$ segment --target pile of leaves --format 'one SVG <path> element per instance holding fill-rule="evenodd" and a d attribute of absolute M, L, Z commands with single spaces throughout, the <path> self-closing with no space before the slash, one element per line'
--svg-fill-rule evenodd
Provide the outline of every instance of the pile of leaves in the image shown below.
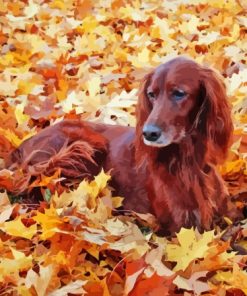
<path fill-rule="evenodd" d="M 155 236 L 148 226 L 151 221 L 151 216 L 147 214 L 133 214 L 129 216 L 114 216 L 115 209 L 121 202 L 121 197 L 111 197 L 111 192 L 107 186 L 110 176 L 102 172 L 90 183 L 83 181 L 76 191 L 52 197 L 50 204 L 42 203 L 34 210 L 19 204 L 10 205 L 6 195 L 1 194 L 0 235 L 0 252 L 1 258 L 0 267 L 1 295 L 75 295 L 137 295 L 199 295 L 204 292 L 208 295 L 224 295 L 226 291 L 240 295 L 245 295 L 247 291 L 247 274 L 244 268 L 247 256 L 239 255 L 231 249 L 231 234 L 238 235 L 238 246 L 244 250 L 247 224 L 231 229 L 231 233 L 217 233 L 210 231 L 200 234 L 194 229 L 182 229 L 174 238 L 169 240 Z"/>
<path fill-rule="evenodd" d="M 25 140 L 46 127 L 66 118 L 81 118 L 92 121 L 135 126 L 134 112 L 139 84 L 143 76 L 152 68 L 178 55 L 186 55 L 198 62 L 215 68 L 224 76 L 233 110 L 232 114 L 235 126 L 234 141 L 227 161 L 219 169 L 226 181 L 236 207 L 244 208 L 247 195 L 247 101 L 246 34 L 247 30 L 246 3 L 242 0 L 192 0 L 161 0 L 20 0 L 14 1 L 0 0 L 0 182 L 1 188 L 11 188 L 11 171 L 5 170 L 5 157 Z M 171 238 L 158 237 L 153 231 L 155 227 L 152 215 L 133 213 L 122 215 L 116 210 L 121 204 L 123 197 L 114 197 L 107 183 L 110 177 L 102 171 L 91 183 L 83 181 L 75 191 L 51 195 L 49 190 L 44 191 L 44 201 L 37 205 L 10 202 L 6 190 L 0 193 L 0 295 L 89 295 L 93 296 L 144 295 L 152 296 L 167 295 L 247 295 L 247 222 L 243 221 L 237 225 L 231 225 L 231 221 L 226 217 L 226 221 L 229 225 L 225 231 L 219 228 L 201 234 L 195 229 L 183 229 Z M 44 176 L 34 186 L 48 187 L 54 185 L 59 177 L 59 172 L 53 176 Z"/>

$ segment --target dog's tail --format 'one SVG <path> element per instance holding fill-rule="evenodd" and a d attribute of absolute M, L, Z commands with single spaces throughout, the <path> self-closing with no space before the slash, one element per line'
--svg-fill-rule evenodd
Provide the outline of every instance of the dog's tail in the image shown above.
<path fill-rule="evenodd" d="M 82 138 L 83 127 L 80 127 L 80 134 L 77 138 L 74 134 L 65 133 L 58 124 L 56 127 L 46 131 L 47 135 L 41 133 L 25 142 L 10 154 L 7 162 L 6 169 L 0 172 L 0 188 L 4 189 L 16 196 L 29 194 L 33 187 L 42 187 L 44 182 L 38 182 L 43 178 L 55 176 L 52 182 L 57 182 L 62 186 L 67 188 L 72 186 L 85 178 L 91 180 L 94 176 L 98 174 L 103 166 L 106 155 L 107 145 L 106 139 L 100 134 L 85 128 L 84 132 L 84 137 Z"/>

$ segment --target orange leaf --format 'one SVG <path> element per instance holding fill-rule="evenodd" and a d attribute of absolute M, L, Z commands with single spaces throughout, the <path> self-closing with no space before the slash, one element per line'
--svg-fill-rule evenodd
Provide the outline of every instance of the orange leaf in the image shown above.
<path fill-rule="evenodd" d="M 156 275 L 158 274 L 153 274 L 151 277 L 137 282 L 135 287 L 133 290 L 129 295 L 130 296 L 135 296 L 146 295 L 150 296 L 165 295 L 169 295 L 169 291 L 172 286 L 172 282 L 174 278 L 174 276 L 170 277 L 163 277 Z"/>

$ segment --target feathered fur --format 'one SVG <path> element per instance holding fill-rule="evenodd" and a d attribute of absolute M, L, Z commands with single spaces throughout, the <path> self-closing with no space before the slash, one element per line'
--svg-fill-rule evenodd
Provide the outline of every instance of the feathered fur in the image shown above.
<path fill-rule="evenodd" d="M 201 229 L 208 229 L 212 226 L 213 218 L 229 214 L 228 194 L 223 181 L 217 172 L 215 165 L 221 162 L 225 159 L 230 143 L 233 126 L 225 87 L 220 76 L 210 69 L 202 67 L 193 61 L 182 58 L 177 58 L 158 67 L 145 77 L 140 87 L 138 103 L 136 108 L 137 122 L 136 130 L 129 127 L 113 126 L 102 124 L 86 123 L 79 120 L 66 120 L 46 129 L 34 137 L 23 143 L 9 158 L 8 167 L 12 169 L 19 166 L 32 177 L 41 174 L 51 174 L 59 168 L 66 179 L 77 178 L 81 179 L 94 174 L 102 167 L 106 170 L 112 169 L 112 184 L 117 193 L 125 197 L 124 205 L 125 209 L 143 212 L 152 212 L 157 218 L 163 228 L 168 231 L 176 231 L 182 226 L 196 226 Z M 158 129 L 161 133 L 161 137 L 157 140 L 144 139 L 143 134 L 144 127 L 151 127 Z M 36 148 L 42 149 L 42 153 L 33 152 Z M 147 93 L 152 93 L 151 99 Z"/>

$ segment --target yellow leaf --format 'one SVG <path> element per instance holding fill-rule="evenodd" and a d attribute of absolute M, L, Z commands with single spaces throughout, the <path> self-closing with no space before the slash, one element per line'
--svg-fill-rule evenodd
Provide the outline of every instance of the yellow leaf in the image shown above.
<path fill-rule="evenodd" d="M 54 234 L 55 233 L 59 231 L 58 227 L 62 225 L 63 225 L 64 222 L 63 221 L 58 215 L 55 208 L 54 209 L 52 205 L 49 209 L 46 209 L 44 214 L 40 212 L 37 212 L 37 215 L 33 217 L 33 221 L 34 220 L 39 224 L 41 225 L 42 233 L 40 236 L 41 239 L 46 239 L 53 236 Z"/>
<path fill-rule="evenodd" d="M 228 89 L 230 94 L 234 94 L 234 91 L 238 90 L 238 89 L 242 83 L 243 84 L 247 82 L 247 69 L 242 69 L 244 70 L 240 70 L 239 73 L 233 73 L 233 75 L 228 79 L 229 83 L 229 87 Z"/>
<path fill-rule="evenodd" d="M 68 113 L 73 110 L 75 106 L 81 106 L 83 101 L 83 94 L 82 92 L 78 92 L 72 91 L 67 95 L 66 99 L 62 100 L 55 106 L 61 106 L 64 112 L 67 113 Z"/>
<path fill-rule="evenodd" d="M 80 184 L 79 186 L 76 190 L 67 192 L 63 192 L 62 194 L 58 196 L 58 194 L 56 193 L 52 196 L 51 200 L 52 204 L 54 203 L 56 208 L 62 208 L 67 206 L 73 202 L 73 203 L 79 207 L 82 206 L 82 207 L 86 205 L 86 201 L 83 199 L 82 194 L 80 188 Z"/>
<path fill-rule="evenodd" d="M 95 177 L 95 178 L 92 182 L 88 183 L 87 181 L 83 180 L 80 184 L 76 191 L 73 192 L 73 196 L 72 195 L 71 198 L 75 203 L 75 204 L 80 205 L 81 203 L 80 199 L 84 199 L 83 206 L 85 205 L 85 199 L 87 205 L 90 209 L 94 209 L 97 205 L 97 199 L 100 193 L 106 186 L 110 178 L 110 175 L 105 174 L 103 170 L 102 170 L 99 175 Z M 74 195 L 77 198 L 73 198 Z M 79 201 L 78 199 L 79 196 Z"/>
<path fill-rule="evenodd" d="M 0 82 L 0 89 L 1 95 L 6 96 L 13 96 L 17 95 L 15 93 L 18 88 L 17 82 L 15 81 L 10 81 L 10 79 L 6 79 L 5 81 L 1 79 Z M 4 68 L 8 65 L 3 65 L 5 64 L 3 60 L 5 58 L 0 59 L 0 65 L 2 64 Z"/>
<path fill-rule="evenodd" d="M 151 36 L 154 38 L 160 38 L 164 40 L 170 35 L 174 33 L 174 30 L 170 25 L 167 19 L 166 18 L 160 19 L 158 16 L 154 21 L 154 26 L 151 27 L 154 27 L 156 30 L 152 33 L 157 34 L 157 30 L 158 28 L 159 32 L 157 36 L 158 37 Z"/>
<path fill-rule="evenodd" d="M 23 123 L 27 123 L 30 118 L 30 116 L 29 116 L 25 114 L 24 115 L 23 109 L 24 111 L 24 105 L 23 107 L 19 105 L 17 105 L 15 109 L 15 116 L 17 121 L 19 125 L 22 125 Z"/>
<path fill-rule="evenodd" d="M 65 7 L 65 2 L 62 0 L 54 0 L 56 1 L 52 1 L 50 4 L 50 7 L 53 8 L 55 8 L 63 10 Z"/>
<path fill-rule="evenodd" d="M 64 100 L 67 96 L 68 90 L 69 90 L 69 86 L 68 82 L 64 79 L 60 79 L 58 83 L 59 85 L 59 90 L 56 91 L 56 95 L 58 99 L 58 101 Z"/>
<path fill-rule="evenodd" d="M 177 235 L 179 245 L 172 243 L 168 243 L 166 250 L 167 257 L 168 261 L 172 261 L 177 262 L 176 266 L 174 267 L 174 271 L 185 270 L 189 265 L 192 261 L 198 258 L 203 258 L 210 247 L 207 245 L 214 240 L 214 231 L 205 232 L 202 234 L 197 233 L 193 228 L 189 229 L 182 228 Z"/>
<path fill-rule="evenodd" d="M 179 28 L 183 35 L 184 34 L 196 34 L 198 31 L 197 27 L 199 24 L 202 25 L 201 23 L 201 19 L 193 15 L 190 15 L 190 18 L 188 22 L 183 22 L 179 27 Z"/>
<path fill-rule="evenodd" d="M 56 254 L 52 256 L 54 256 L 52 260 L 58 264 L 64 265 L 68 264 L 68 259 L 66 257 L 66 253 L 64 251 L 60 251 Z"/>
<path fill-rule="evenodd" d="M 116 197 L 112 197 L 112 204 L 114 208 L 118 208 L 122 206 L 122 203 L 124 199 L 123 197 L 118 196 Z"/>
<path fill-rule="evenodd" d="M 100 250 L 98 246 L 93 244 L 87 248 L 87 252 L 91 255 L 98 260 L 99 258 L 99 250 Z"/>
<path fill-rule="evenodd" d="M 110 175 L 105 174 L 103 170 L 102 170 L 99 175 L 97 175 L 93 181 L 89 183 L 88 194 L 89 192 L 88 204 L 89 208 L 95 208 L 97 204 L 96 200 L 99 195 L 100 192 L 106 187 L 107 183 L 110 179 Z"/>
<path fill-rule="evenodd" d="M 25 254 L 22 252 L 16 250 L 12 248 L 11 249 L 11 250 L 15 260 L 19 260 L 25 258 L 26 258 Z"/>
<path fill-rule="evenodd" d="M 84 32 L 85 32 L 89 33 L 94 31 L 97 27 L 99 25 L 98 22 L 95 17 L 92 16 L 88 16 L 83 19 L 83 23 L 82 26 L 84 30 Z"/>
<path fill-rule="evenodd" d="M 100 88 L 101 80 L 99 76 L 94 76 L 96 77 L 92 77 L 87 83 L 89 94 L 91 98 L 92 96 L 92 98 L 97 95 L 100 91 Z"/>
<path fill-rule="evenodd" d="M 107 183 L 110 178 L 110 175 L 105 174 L 102 170 L 99 175 L 94 178 L 96 179 L 88 183 L 85 179 L 81 182 L 76 190 L 69 192 L 63 192 L 59 197 L 56 193 L 52 198 L 52 201 L 54 201 L 57 208 L 61 208 L 70 204 L 73 202 L 73 205 L 79 207 L 77 208 L 82 208 L 87 206 L 90 208 L 95 208 L 97 204 L 97 196 L 98 198 L 100 192 L 106 187 Z"/>
<path fill-rule="evenodd" d="M 0 127 L 0 133 L 15 147 L 19 147 L 23 141 L 29 138 L 35 134 L 37 133 L 34 131 L 31 132 L 21 139 L 12 131 L 8 129 L 4 129 Z"/>
<path fill-rule="evenodd" d="M 60 170 L 58 170 L 51 176 L 49 176 L 41 175 L 41 180 L 35 180 L 31 185 L 30 183 L 30 187 L 37 187 L 46 186 L 53 183 L 55 181 L 59 179 L 60 175 Z"/>
<path fill-rule="evenodd" d="M 143 65 L 148 64 L 149 64 L 150 60 L 150 52 L 148 48 L 146 47 L 144 47 L 140 53 L 138 53 L 137 57 L 133 57 L 131 60 L 131 61 L 133 65 L 134 66 L 138 68 L 143 67 Z"/>
<path fill-rule="evenodd" d="M 222 175 L 229 175 L 234 174 L 239 172 L 243 169 L 245 165 L 245 161 L 242 159 L 238 159 L 238 160 L 226 162 L 224 165 L 219 168 L 220 171 Z"/>
<path fill-rule="evenodd" d="M 137 8 L 132 5 L 126 4 L 128 5 L 120 7 L 119 12 L 123 18 L 130 18 L 136 21 L 145 21 L 148 17 L 148 16 L 145 12 L 145 10 L 135 9 Z"/>
<path fill-rule="evenodd" d="M 29 82 L 20 80 L 18 84 L 18 95 L 26 95 L 30 94 L 32 90 L 36 85 L 36 84 L 30 81 Z"/>
<path fill-rule="evenodd" d="M 87 215 L 91 221 L 92 221 L 96 224 L 100 224 L 100 225 L 105 222 L 108 218 L 112 216 L 111 213 L 111 211 L 112 207 L 107 206 L 110 204 L 105 204 L 105 202 L 106 198 L 104 197 L 100 198 L 95 200 L 95 205 L 93 209 L 93 211 L 88 212 Z M 105 192 L 101 193 L 104 194 L 104 193 Z M 110 196 L 109 197 L 110 199 Z"/>
<path fill-rule="evenodd" d="M 138 226 L 129 222 L 124 223 L 124 222 L 119 219 L 115 218 L 111 218 L 113 219 L 109 219 L 103 224 L 105 229 L 112 235 L 120 236 L 122 238 L 112 243 L 111 244 L 111 248 L 117 250 L 118 250 L 123 253 L 132 251 L 131 252 L 133 255 L 142 256 L 147 252 L 150 248 L 148 244 L 147 239 L 142 233 L 138 227 Z"/>
<path fill-rule="evenodd" d="M 241 270 L 239 266 L 235 263 L 234 263 L 232 271 L 218 271 L 216 275 L 213 278 L 215 282 L 215 280 L 218 282 L 222 283 L 227 284 L 229 288 L 235 288 L 242 290 L 247 296 L 247 273 L 245 270 Z"/>
<path fill-rule="evenodd" d="M 33 259 L 31 255 L 27 256 L 23 253 L 18 251 L 11 248 L 11 249 L 14 259 L 5 258 L 1 258 L 0 265 L 0 279 L 1 283 L 3 281 L 5 277 L 11 277 L 9 276 L 18 277 L 19 271 L 27 270 L 32 267 L 32 261 Z"/>
<path fill-rule="evenodd" d="M 112 177 L 108 174 L 104 173 L 104 172 L 102 169 L 101 171 L 95 178 L 95 182 L 97 186 L 100 191 L 106 187 L 108 182 L 111 178 Z M 92 184 L 94 182 L 93 180 Z"/>
<path fill-rule="evenodd" d="M 38 4 L 37 4 L 32 1 L 27 2 L 30 4 L 24 8 L 24 12 L 26 16 L 26 17 L 30 18 L 36 15 L 38 12 L 40 8 Z"/>
<path fill-rule="evenodd" d="M 22 285 L 23 286 L 19 286 L 18 285 L 17 290 L 18 295 L 33 296 L 32 292 L 30 292 L 30 291 L 27 287 Z"/>
<path fill-rule="evenodd" d="M 231 147 L 231 151 L 237 155 L 239 155 L 239 150 L 241 143 L 242 138 L 240 137 L 237 141 L 233 143 Z M 241 130 L 240 135 L 242 132 Z M 236 131 L 235 132 L 236 134 Z"/>
<path fill-rule="evenodd" d="M 0 127 L 0 132 L 5 138 L 9 140 L 14 147 L 18 147 L 22 142 L 22 140 L 12 131 L 8 129 L 6 130 Z"/>
<path fill-rule="evenodd" d="M 5 57 L 6 57 L 6 61 L 10 62 L 8 63 L 11 64 L 13 65 L 11 66 L 23 66 L 27 64 L 31 65 L 30 64 L 30 58 L 32 54 L 29 50 L 24 50 L 26 51 L 17 52 L 19 51 L 13 52 L 8 52 Z"/>
<path fill-rule="evenodd" d="M 38 225 L 34 224 L 29 227 L 27 227 L 22 223 L 21 219 L 23 218 L 20 216 L 15 219 L 15 220 L 3 223 L 1 227 L 0 225 L 0 229 L 7 233 L 8 234 L 13 236 L 22 237 L 28 239 L 30 239 L 36 234 L 37 230 L 37 226 Z"/>
<path fill-rule="evenodd" d="M 119 61 L 126 62 L 127 60 L 127 54 L 126 49 L 118 48 L 116 48 L 116 49 L 113 54 L 114 54 L 115 59 L 117 59 Z"/>

